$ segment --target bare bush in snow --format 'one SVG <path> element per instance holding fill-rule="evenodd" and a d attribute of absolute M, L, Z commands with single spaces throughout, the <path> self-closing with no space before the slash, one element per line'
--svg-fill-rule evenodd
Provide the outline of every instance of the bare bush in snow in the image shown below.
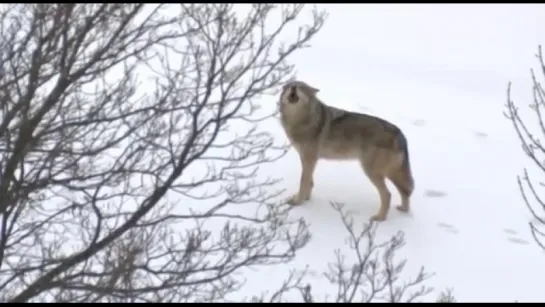
<path fill-rule="evenodd" d="M 538 173 L 545 174 L 545 146 L 544 142 L 545 132 L 545 124 L 544 120 L 545 110 L 545 92 L 539 77 L 545 77 L 545 63 L 543 57 L 541 45 L 539 47 L 537 57 L 539 64 L 538 74 L 532 68 L 531 73 L 533 83 L 532 88 L 533 99 L 528 106 L 529 113 L 532 114 L 533 119 L 529 120 L 522 116 L 519 109 L 513 101 L 511 97 L 511 83 L 509 83 L 507 92 L 508 100 L 506 105 L 507 107 L 505 114 L 512 124 L 517 134 L 522 146 L 521 146 L 524 153 L 532 163 Z M 542 190 L 545 185 L 543 181 L 535 178 L 535 175 L 530 175 L 527 169 L 524 169 L 523 174 L 517 177 L 519 188 L 525 204 L 533 216 L 530 226 L 531 232 L 535 240 L 540 247 L 545 250 L 545 203 L 544 194 Z"/>
<path fill-rule="evenodd" d="M 348 303 L 377 302 L 415 302 L 423 300 L 425 296 L 432 292 L 433 288 L 426 285 L 427 280 L 434 275 L 426 272 L 423 266 L 412 278 L 406 279 L 406 276 L 402 276 L 407 260 L 400 257 L 398 252 L 405 244 L 404 233 L 400 231 L 387 240 L 381 241 L 376 239 L 378 223 L 364 222 L 360 230 L 359 223 L 355 223 L 353 214 L 345 209 L 343 204 L 332 203 L 333 208 L 339 214 L 346 232 L 346 249 L 334 251 L 335 261 L 328 264 L 329 269 L 322 276 L 327 280 L 331 288 L 335 290 L 333 295 L 325 295 L 312 287 L 312 283 L 305 279 L 307 271 L 293 272 L 278 291 L 254 301 L 263 302 L 283 302 L 288 293 L 293 292 L 299 293 L 300 301 L 308 303 L 323 302 Z"/>

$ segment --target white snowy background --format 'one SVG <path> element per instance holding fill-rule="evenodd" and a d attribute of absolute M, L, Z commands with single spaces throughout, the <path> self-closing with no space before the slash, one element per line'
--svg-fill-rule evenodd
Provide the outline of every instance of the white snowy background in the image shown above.
<path fill-rule="evenodd" d="M 326 24 L 312 41 L 312 47 L 301 51 L 290 58 L 297 68 L 297 77 L 320 89 L 319 97 L 328 105 L 380 116 L 398 125 L 407 134 L 416 189 L 412 199 L 412 212 L 407 216 L 392 209 L 388 220 L 379 226 L 378 236 L 384 240 L 399 230 L 404 230 L 407 243 L 398 256 L 408 258 L 405 276 L 416 275 L 420 265 L 436 275 L 426 282 L 438 291 L 451 287 L 458 301 L 545 301 L 545 292 L 542 280 L 545 275 L 545 254 L 532 240 L 528 225 L 531 218 L 521 198 L 515 177 L 528 165 L 510 123 L 504 116 L 508 82 L 513 81 L 513 99 L 522 108 L 531 102 L 531 68 L 539 68 L 535 55 L 539 44 L 545 43 L 545 6 L 541 5 L 387 4 L 322 5 L 330 13 Z M 320 161 L 317 167 L 312 201 L 293 210 L 293 215 L 305 218 L 311 225 L 312 240 L 298 255 L 294 265 L 300 267 L 308 266 L 317 273 L 327 269 L 327 263 L 334 260 L 334 248 L 349 251 L 344 244 L 345 230 L 328 202 L 333 201 L 344 203 L 346 209 L 356 212 L 355 217 L 364 222 L 378 209 L 378 194 L 355 162 Z M 274 165 L 274 175 L 285 179 L 282 186 L 287 189 L 285 197 L 297 190 L 300 168 L 296 152 L 292 151 Z M 242 293 L 249 294 L 277 285 L 286 275 L 289 268 L 276 267 L 248 275 L 249 283 Z M 320 293 L 334 293 L 336 289 L 320 288 L 317 280 L 312 289 Z M 285 141 L 285 136 L 278 123 L 276 137 Z M 400 202 L 395 190 L 390 184 L 394 204 Z M 426 300 L 433 300 L 438 296 L 435 291 Z M 276 104 L 272 98 L 263 103 Z M 271 166 L 261 172 L 273 172 Z"/>

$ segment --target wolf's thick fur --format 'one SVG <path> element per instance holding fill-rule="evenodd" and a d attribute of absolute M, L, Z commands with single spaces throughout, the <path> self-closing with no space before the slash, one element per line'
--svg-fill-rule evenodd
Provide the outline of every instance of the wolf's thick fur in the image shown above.
<path fill-rule="evenodd" d="M 414 183 L 410 167 L 408 147 L 406 138 L 398 127 L 387 121 L 373 116 L 345 111 L 325 105 L 316 96 L 319 90 L 301 81 L 292 81 L 283 86 L 280 98 L 280 105 L 281 123 L 292 145 L 298 151 L 302 167 L 302 172 L 299 191 L 287 201 L 291 204 L 298 205 L 310 198 L 313 185 L 313 175 L 316 164 L 319 159 L 346 160 L 358 159 L 365 173 L 378 190 L 381 202 L 379 212 L 370 219 L 376 221 L 382 221 L 386 219 L 390 207 L 391 195 L 385 183 L 386 178 L 390 179 L 395 185 L 401 196 L 402 204 L 396 208 L 403 212 L 408 212 L 410 207 L 409 200 L 414 188 Z"/>

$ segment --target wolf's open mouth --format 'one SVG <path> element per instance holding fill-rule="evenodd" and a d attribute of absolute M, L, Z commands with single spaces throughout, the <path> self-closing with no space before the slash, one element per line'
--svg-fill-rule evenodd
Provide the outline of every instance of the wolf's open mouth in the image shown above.
<path fill-rule="evenodd" d="M 296 103 L 297 102 L 299 98 L 297 94 L 296 89 L 295 87 L 291 87 L 290 90 L 290 92 L 288 96 L 288 102 L 292 103 Z"/>
<path fill-rule="evenodd" d="M 292 103 L 296 103 L 298 101 L 298 97 L 295 93 L 291 93 L 288 97 L 288 102 Z"/>

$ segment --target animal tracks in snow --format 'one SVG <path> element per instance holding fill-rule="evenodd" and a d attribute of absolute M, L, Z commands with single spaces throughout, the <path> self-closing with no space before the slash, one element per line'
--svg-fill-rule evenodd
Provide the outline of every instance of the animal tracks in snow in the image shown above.
<path fill-rule="evenodd" d="M 506 228 L 502 230 L 505 233 L 507 241 L 513 244 L 520 245 L 528 245 L 531 243 L 524 239 L 520 237 L 518 232 L 514 230 L 509 228 Z M 438 222 L 437 225 L 440 228 L 444 231 L 451 234 L 458 234 L 459 230 L 453 225 L 446 223 L 442 222 Z"/>
<path fill-rule="evenodd" d="M 447 193 L 439 190 L 426 189 L 428 190 L 425 190 L 424 195 L 425 197 L 436 198 L 446 197 L 447 195 Z"/>
<path fill-rule="evenodd" d="M 425 126 L 426 122 L 425 120 L 419 119 L 418 120 L 414 120 L 413 119 L 412 124 L 418 127 L 422 127 Z"/>
<path fill-rule="evenodd" d="M 521 245 L 527 245 L 530 243 L 529 242 L 519 237 L 518 236 L 518 232 L 512 229 L 508 228 L 504 228 L 503 230 L 504 232 L 507 236 L 507 241 L 509 241 L 511 243 Z"/>
<path fill-rule="evenodd" d="M 459 232 L 459 230 L 453 225 L 442 222 L 438 222 L 440 223 L 437 223 L 437 226 L 447 232 L 453 234 L 458 234 Z"/>
<path fill-rule="evenodd" d="M 440 190 L 426 189 L 424 192 L 424 196 L 430 198 L 442 198 L 447 196 L 446 192 Z M 443 222 L 438 222 L 436 225 L 444 231 L 451 234 L 458 234 L 459 230 L 453 225 Z"/>
<path fill-rule="evenodd" d="M 480 131 L 474 131 L 474 136 L 479 139 L 484 139 L 488 137 L 488 134 L 485 133 Z"/>

